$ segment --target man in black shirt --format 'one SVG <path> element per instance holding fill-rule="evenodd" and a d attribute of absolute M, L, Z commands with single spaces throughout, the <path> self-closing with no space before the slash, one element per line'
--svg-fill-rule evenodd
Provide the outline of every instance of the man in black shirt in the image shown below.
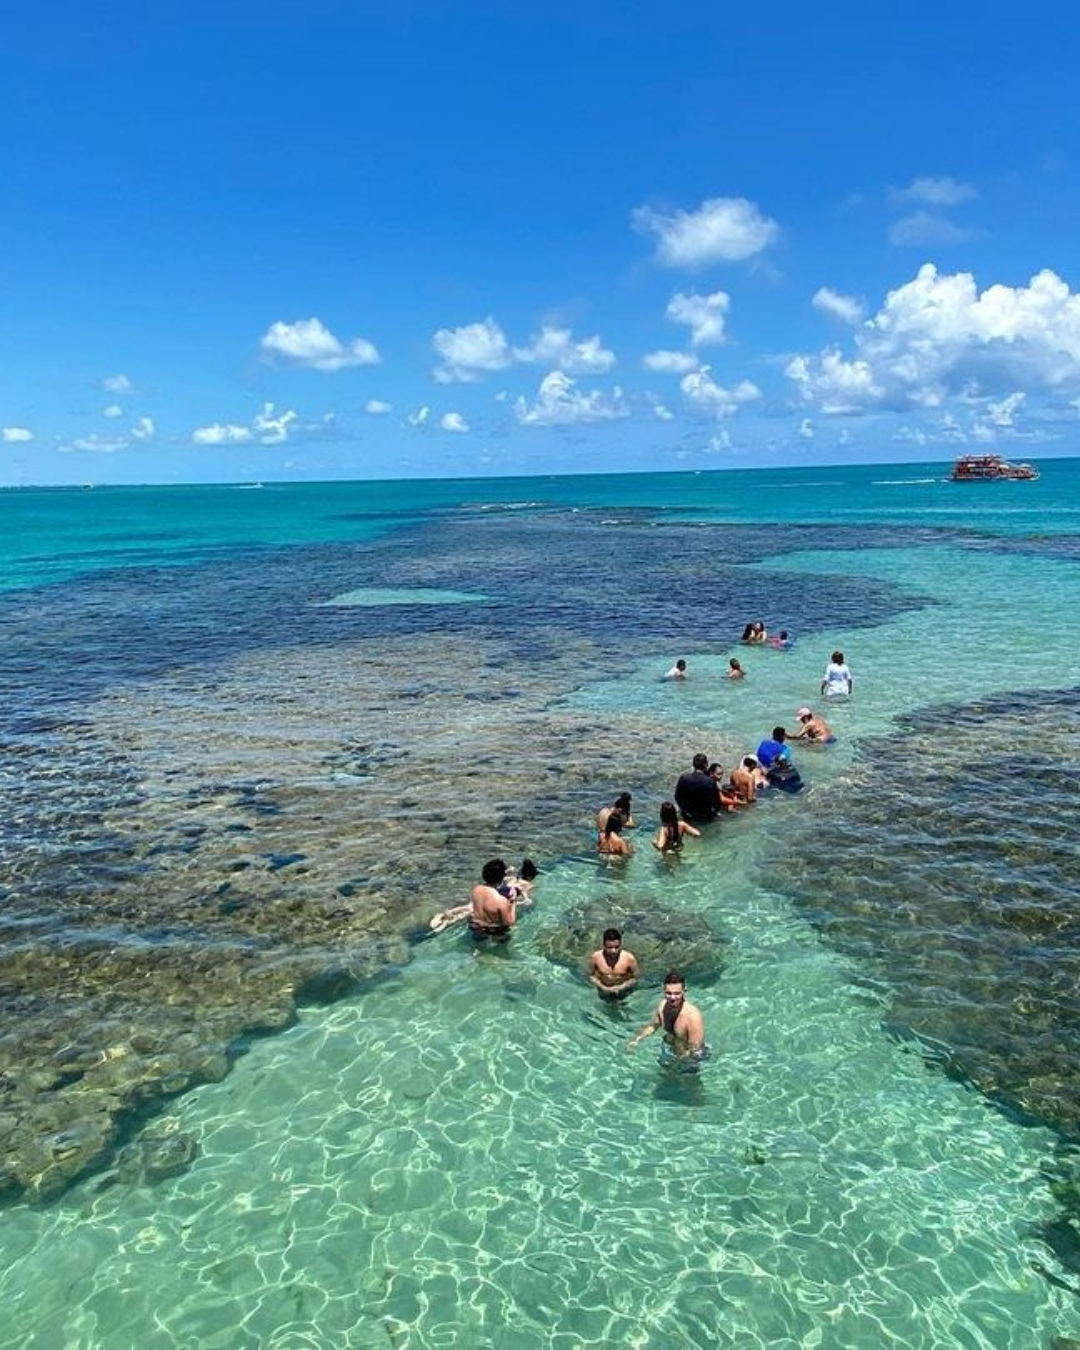
<path fill-rule="evenodd" d="M 674 799 L 683 817 L 692 822 L 708 822 L 715 818 L 719 810 L 719 805 L 716 780 L 708 773 L 708 756 L 700 753 L 693 756 L 693 769 L 680 775 L 674 790 Z"/>

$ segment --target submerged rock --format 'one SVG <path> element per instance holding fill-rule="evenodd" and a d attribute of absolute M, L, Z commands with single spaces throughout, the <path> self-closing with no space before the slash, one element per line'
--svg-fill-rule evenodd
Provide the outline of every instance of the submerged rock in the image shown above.
<path fill-rule="evenodd" d="M 118 1179 L 129 1184 L 153 1184 L 181 1174 L 188 1169 L 198 1153 L 195 1137 L 191 1133 L 156 1130 L 151 1128 L 121 1149 L 118 1155 L 116 1169 Z"/>

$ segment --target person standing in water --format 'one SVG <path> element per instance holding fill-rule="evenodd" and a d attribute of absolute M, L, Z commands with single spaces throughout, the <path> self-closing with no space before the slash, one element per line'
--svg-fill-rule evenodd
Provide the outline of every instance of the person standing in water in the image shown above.
<path fill-rule="evenodd" d="M 767 781 L 756 758 L 752 756 L 744 756 L 737 767 L 733 769 L 731 776 L 732 789 L 744 803 L 751 804 L 755 801 L 758 788 L 767 785 Z"/>
<path fill-rule="evenodd" d="M 623 948 L 621 931 L 616 928 L 609 928 L 603 932 L 601 948 L 593 952 L 590 958 L 587 975 L 602 999 L 621 999 L 635 988 L 639 977 L 639 966 L 634 954 Z"/>
<path fill-rule="evenodd" d="M 627 1045 L 627 1050 L 633 1050 L 643 1039 L 662 1029 L 666 1047 L 671 1058 L 678 1061 L 700 1062 L 708 1056 L 703 1015 L 700 1010 L 686 999 L 685 978 L 677 971 L 669 971 L 664 977 L 663 998 L 649 1023 L 631 1038 Z"/>
<path fill-rule="evenodd" d="M 614 810 L 622 816 L 623 828 L 633 828 L 635 823 L 632 817 L 632 795 L 628 792 L 624 792 L 617 797 L 612 805 L 600 808 L 596 815 L 596 827 L 599 835 L 603 835 L 608 818 Z"/>
<path fill-rule="evenodd" d="M 836 650 L 832 654 L 821 683 L 821 695 L 831 697 L 849 695 L 853 692 L 853 675 L 846 663 L 842 651 Z"/>
<path fill-rule="evenodd" d="M 597 848 L 600 855 L 606 857 L 630 857 L 634 851 L 633 845 L 621 836 L 625 821 L 618 811 L 612 810 L 608 816 L 603 829 L 598 838 Z"/>
<path fill-rule="evenodd" d="M 680 658 L 670 670 L 668 670 L 662 678 L 669 681 L 681 681 L 687 679 L 687 663 L 685 659 Z"/>
<path fill-rule="evenodd" d="M 516 919 L 515 898 L 511 898 L 500 890 L 506 879 L 508 869 L 503 859 L 493 859 L 483 865 L 481 881 L 471 889 L 471 911 L 468 922 L 471 935 L 478 942 L 486 941 L 505 942 L 510 938 Z"/>
<path fill-rule="evenodd" d="M 669 801 L 662 803 L 660 810 L 660 825 L 653 842 L 653 847 L 663 855 L 681 851 L 683 835 L 689 835 L 696 838 L 701 838 L 701 832 L 693 825 L 680 819 L 675 804 Z"/>
<path fill-rule="evenodd" d="M 673 795 L 675 803 L 684 818 L 695 823 L 712 821 L 718 813 L 715 784 L 708 772 L 708 757 L 701 752 L 693 756 L 692 770 L 682 774 L 677 781 Z"/>

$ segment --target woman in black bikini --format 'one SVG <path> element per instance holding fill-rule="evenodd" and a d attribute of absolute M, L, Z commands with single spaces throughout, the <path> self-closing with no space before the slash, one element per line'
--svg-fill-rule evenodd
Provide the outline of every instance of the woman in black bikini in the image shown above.
<path fill-rule="evenodd" d="M 701 838 L 701 833 L 697 828 L 685 821 L 680 820 L 676 807 L 673 802 L 664 802 L 660 809 L 660 825 L 652 846 L 662 854 L 671 854 L 681 850 L 683 836 L 688 834 L 693 837 Z"/>

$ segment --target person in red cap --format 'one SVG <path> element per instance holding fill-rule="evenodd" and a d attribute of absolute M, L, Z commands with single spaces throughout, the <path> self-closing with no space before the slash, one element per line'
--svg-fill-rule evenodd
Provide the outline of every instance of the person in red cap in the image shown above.
<path fill-rule="evenodd" d="M 820 715 L 815 715 L 809 707 L 804 706 L 797 710 L 796 716 L 801 725 L 800 730 L 792 735 L 790 739 L 801 739 L 810 744 L 816 744 L 823 745 L 835 742 L 836 738 L 831 728 Z"/>

